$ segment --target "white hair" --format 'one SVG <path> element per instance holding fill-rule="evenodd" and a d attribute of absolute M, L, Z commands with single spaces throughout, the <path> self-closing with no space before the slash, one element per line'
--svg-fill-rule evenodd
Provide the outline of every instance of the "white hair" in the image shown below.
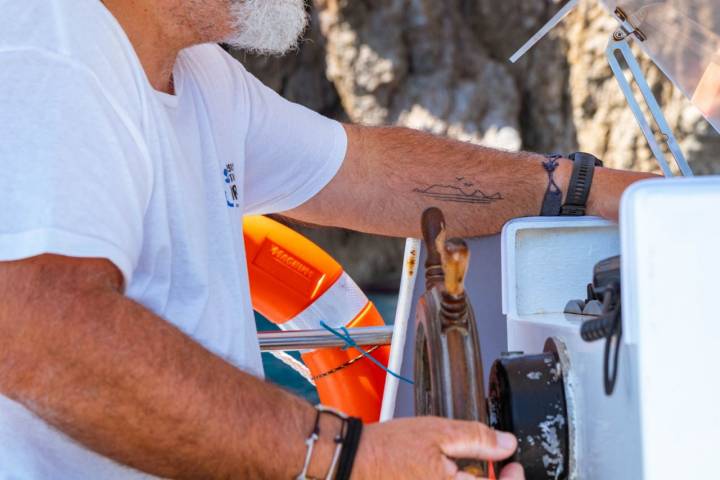
<path fill-rule="evenodd" d="M 233 16 L 233 34 L 224 41 L 234 47 L 261 54 L 283 54 L 290 50 L 297 48 L 300 37 L 308 25 L 308 16 L 305 6 L 305 0 L 231 0 L 231 12 Z"/>

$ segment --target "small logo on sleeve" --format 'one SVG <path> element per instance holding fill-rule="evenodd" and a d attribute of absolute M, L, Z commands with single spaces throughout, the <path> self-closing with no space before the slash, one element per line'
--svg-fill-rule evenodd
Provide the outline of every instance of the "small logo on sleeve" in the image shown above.
<path fill-rule="evenodd" d="M 225 197 L 227 206 L 231 208 L 240 208 L 238 188 L 236 182 L 235 167 L 233 163 L 227 163 L 223 171 L 225 184 Z"/>

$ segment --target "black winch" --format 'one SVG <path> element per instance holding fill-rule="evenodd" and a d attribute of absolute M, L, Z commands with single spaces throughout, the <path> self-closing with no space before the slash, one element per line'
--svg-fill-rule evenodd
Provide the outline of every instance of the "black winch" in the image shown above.
<path fill-rule="evenodd" d="M 511 354 L 495 361 L 490 372 L 488 405 L 490 425 L 495 429 L 512 432 L 518 439 L 518 448 L 515 454 L 509 461 L 522 463 L 527 479 L 562 479 L 567 477 L 569 461 L 569 429 L 562 368 L 554 342 L 548 338 L 543 353 L 532 355 Z"/>

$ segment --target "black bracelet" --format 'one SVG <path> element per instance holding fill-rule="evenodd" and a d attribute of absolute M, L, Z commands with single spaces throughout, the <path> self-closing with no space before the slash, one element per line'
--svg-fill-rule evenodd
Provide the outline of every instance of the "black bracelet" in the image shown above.
<path fill-rule="evenodd" d="M 558 165 L 557 160 L 563 156 L 555 154 L 546 155 L 547 159 L 542 165 L 548 174 L 548 186 L 544 197 L 540 215 L 545 216 L 582 216 L 586 214 L 586 205 L 592 184 L 594 168 L 603 166 L 602 162 L 591 154 L 576 152 L 567 157 L 573 161 L 573 169 L 568 188 L 568 194 L 564 206 L 562 202 L 562 191 L 554 180 L 554 173 Z"/>
<path fill-rule="evenodd" d="M 559 214 L 563 216 L 584 216 L 586 213 L 586 206 L 592 184 L 593 176 L 595 167 L 603 167 L 602 161 L 590 154 L 582 152 L 575 152 L 567 157 L 573 161 L 573 170 L 568 189 L 568 193 L 565 204 L 561 208 Z"/>
<path fill-rule="evenodd" d="M 342 452 L 340 456 L 338 469 L 334 480 L 349 480 L 351 475 L 354 463 L 359 446 L 363 427 L 363 423 L 359 418 L 349 417 L 346 421 L 345 435 L 342 442 Z"/>
<path fill-rule="evenodd" d="M 315 405 L 316 415 L 312 431 L 306 441 L 307 449 L 302 471 L 294 479 L 299 480 L 312 480 L 307 475 L 311 461 L 315 444 L 320 437 L 320 415 L 327 414 L 333 416 L 343 422 L 340 430 L 335 436 L 333 440 L 336 446 L 328 472 L 325 479 L 333 478 L 337 480 L 349 480 L 359 445 L 363 424 L 359 418 L 348 416 L 332 408 L 321 405 Z"/>
<path fill-rule="evenodd" d="M 558 165 L 557 160 L 563 156 L 555 153 L 550 155 L 546 155 L 547 160 L 543 162 L 543 166 L 548 175 L 548 186 L 545 193 L 541 209 L 540 216 L 556 216 L 560 214 L 562 203 L 562 192 L 554 179 L 554 173 Z"/>

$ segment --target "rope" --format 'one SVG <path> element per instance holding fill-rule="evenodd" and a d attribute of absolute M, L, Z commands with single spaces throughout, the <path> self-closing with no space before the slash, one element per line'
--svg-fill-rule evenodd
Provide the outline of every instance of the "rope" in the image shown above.
<path fill-rule="evenodd" d="M 415 383 L 411 380 L 406 378 L 390 370 L 380 362 L 372 356 L 371 357 L 370 353 L 359 346 L 350 335 L 348 331 L 344 326 L 339 329 L 343 332 L 342 333 L 326 324 L 323 320 L 319 324 L 325 329 L 344 341 L 346 345 L 342 348 L 344 350 L 348 348 L 354 348 L 370 360 L 377 366 L 387 373 L 400 380 L 412 385 Z"/>
<path fill-rule="evenodd" d="M 351 359 L 340 365 L 325 372 L 312 377 L 313 380 L 317 380 L 333 374 L 341 370 L 350 366 L 365 357 L 362 353 L 355 357 L 356 358 Z M 379 345 L 376 345 L 368 350 L 368 354 L 370 354 L 379 348 Z"/>
<path fill-rule="evenodd" d="M 287 353 L 282 351 L 270 351 L 267 352 L 282 362 L 301 376 L 306 380 L 314 387 L 316 386 L 314 379 L 310 371 L 304 364 Z"/>

